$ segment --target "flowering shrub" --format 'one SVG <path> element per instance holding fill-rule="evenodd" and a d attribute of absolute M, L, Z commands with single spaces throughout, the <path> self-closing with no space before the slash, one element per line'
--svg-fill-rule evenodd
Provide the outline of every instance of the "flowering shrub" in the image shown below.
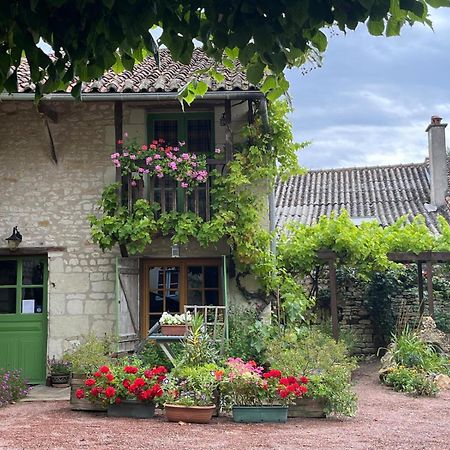
<path fill-rule="evenodd" d="M 227 362 L 228 370 L 220 385 L 224 398 L 224 403 L 228 406 L 255 406 L 280 404 L 285 405 L 290 403 L 296 398 L 300 397 L 305 394 L 308 390 L 306 386 L 309 380 L 305 377 L 283 376 L 280 370 L 272 369 L 265 371 L 253 361 L 245 362 L 239 358 L 229 358 Z"/>
<path fill-rule="evenodd" d="M 27 385 L 25 380 L 23 377 L 21 372 L 17 370 L 8 370 L 0 369 L 0 407 L 16 401 L 27 396 L 30 388 Z"/>
<path fill-rule="evenodd" d="M 214 404 L 215 393 L 222 378 L 224 371 L 214 364 L 204 364 L 206 365 L 190 367 L 186 366 L 176 368 L 167 378 L 164 382 L 165 383 L 164 402 L 170 404 L 175 404 L 187 406 L 206 406 Z"/>
<path fill-rule="evenodd" d="M 116 168 L 120 168 L 123 175 L 132 174 L 132 185 L 136 185 L 137 181 L 143 179 L 144 175 L 155 176 L 159 178 L 166 176 L 170 176 L 179 182 L 181 187 L 185 189 L 191 189 L 200 183 L 206 182 L 208 175 L 206 168 L 206 156 L 187 152 L 184 148 L 184 142 L 180 142 L 178 146 L 168 146 L 163 139 L 159 139 L 152 142 L 149 146 L 145 145 L 139 145 L 136 141 L 132 141 L 124 145 L 122 154 L 114 152 L 111 156 L 112 161 Z"/>
<path fill-rule="evenodd" d="M 166 377 L 167 369 L 163 366 L 156 367 L 152 369 L 141 367 L 134 365 L 128 365 L 109 368 L 108 366 L 102 366 L 94 373 L 93 377 L 86 379 L 84 389 L 78 389 L 75 395 L 79 398 L 87 398 L 93 402 L 97 402 L 105 404 L 118 404 L 123 400 L 139 400 L 143 402 L 149 402 L 157 398 L 162 396 L 163 392 L 161 385 Z"/>
<path fill-rule="evenodd" d="M 185 325 L 186 323 L 190 323 L 192 320 L 192 316 L 190 312 L 189 311 L 184 314 L 173 314 L 173 315 L 167 312 L 163 312 L 163 313 L 159 321 L 161 325 Z"/>
<path fill-rule="evenodd" d="M 70 362 L 65 360 L 60 359 L 56 359 L 54 356 L 50 359 L 48 359 L 47 364 L 49 370 L 52 375 L 67 375 L 71 372 L 72 366 Z"/>

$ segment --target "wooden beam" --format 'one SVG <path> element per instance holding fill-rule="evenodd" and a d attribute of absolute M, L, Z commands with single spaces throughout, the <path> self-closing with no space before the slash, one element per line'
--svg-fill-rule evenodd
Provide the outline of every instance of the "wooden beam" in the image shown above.
<path fill-rule="evenodd" d="M 233 154 L 233 139 L 231 125 L 231 100 L 226 100 L 224 105 L 225 109 L 225 117 L 224 115 L 225 121 L 225 151 L 226 161 L 231 161 Z"/>
<path fill-rule="evenodd" d="M 436 262 L 450 262 L 450 252 L 437 252 L 429 251 L 427 252 L 422 252 L 418 254 L 411 252 L 394 252 L 388 253 L 388 257 L 391 261 L 398 262 L 404 262 L 404 263 L 420 261 L 423 262 L 429 261 Z"/>
<path fill-rule="evenodd" d="M 332 259 L 329 262 L 329 270 L 330 292 L 331 298 L 330 303 L 332 326 L 332 331 L 334 339 L 337 341 L 339 340 L 339 325 L 338 321 L 337 298 L 337 293 L 336 270 L 335 263 Z"/>
<path fill-rule="evenodd" d="M 123 144 L 122 146 L 123 136 L 123 105 L 122 101 L 114 101 L 114 118 L 115 140 L 115 149 L 117 153 L 122 154 L 123 150 Z M 122 176 L 120 168 L 116 168 L 116 181 L 120 186 L 117 193 L 117 199 L 118 205 L 122 205 L 124 197 L 123 192 L 124 192 L 123 187 L 126 182 L 126 177 Z M 122 257 L 128 257 L 128 253 L 127 249 L 125 245 L 121 244 L 119 246 Z"/>
<path fill-rule="evenodd" d="M 422 262 L 418 261 L 417 264 L 417 272 L 418 284 L 419 304 L 419 311 L 420 319 L 421 319 L 424 313 L 424 308 L 423 289 L 424 291 L 423 281 L 422 266 Z"/>
<path fill-rule="evenodd" d="M 66 247 L 20 247 L 14 251 L 9 250 L 9 248 L 0 248 L 0 256 L 12 256 L 33 255 L 45 255 L 51 252 L 62 252 L 66 251 Z"/>
<path fill-rule="evenodd" d="M 433 283 L 432 279 L 433 273 L 433 266 L 431 261 L 426 262 L 426 274 L 427 282 L 428 302 L 429 314 L 434 320 L 434 306 L 433 287 Z"/>

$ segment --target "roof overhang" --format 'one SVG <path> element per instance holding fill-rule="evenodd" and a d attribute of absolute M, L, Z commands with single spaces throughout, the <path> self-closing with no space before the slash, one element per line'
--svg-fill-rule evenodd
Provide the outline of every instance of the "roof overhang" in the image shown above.
<path fill-rule="evenodd" d="M 98 102 L 105 101 L 150 101 L 173 100 L 179 100 L 180 98 L 177 92 L 154 92 L 138 93 L 128 92 L 118 93 L 113 92 L 109 93 L 81 93 L 81 101 L 94 101 Z M 264 94 L 256 89 L 252 91 L 209 91 L 198 99 L 219 100 L 247 100 L 264 98 Z M 0 94 L 0 101 L 35 101 L 35 94 L 31 92 L 25 93 L 4 93 Z M 77 100 L 69 93 L 54 93 L 43 95 L 42 100 L 49 101 L 70 101 Z"/>

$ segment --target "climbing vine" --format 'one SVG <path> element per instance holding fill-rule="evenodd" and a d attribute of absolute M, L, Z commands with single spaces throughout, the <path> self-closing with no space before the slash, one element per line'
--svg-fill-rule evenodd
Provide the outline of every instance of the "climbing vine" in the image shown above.
<path fill-rule="evenodd" d="M 263 290 L 261 295 L 265 304 L 278 295 L 283 301 L 283 307 L 287 314 L 298 317 L 306 307 L 307 300 L 301 288 L 284 268 L 278 270 L 276 257 L 270 252 L 270 241 L 273 237 L 261 224 L 267 190 L 272 187 L 276 176 L 286 177 L 301 172 L 296 152 L 308 143 L 298 144 L 293 141 L 292 127 L 287 118 L 290 108 L 286 100 L 271 103 L 269 110 L 269 129 L 265 130 L 261 118 L 257 115 L 254 123 L 243 130 L 248 143 L 235 149 L 234 158 L 227 164 L 223 174 L 214 169 L 209 175 L 213 180 L 211 191 L 211 218 L 207 221 L 192 212 L 169 211 L 158 214 L 160 206 L 143 199 L 136 200 L 130 209 L 118 203 L 117 184 L 109 185 L 104 189 L 100 203 L 101 216 L 89 215 L 92 239 L 104 250 L 111 249 L 115 244 L 126 245 L 129 254 L 142 253 L 157 236 L 170 236 L 172 243 L 185 244 L 194 239 L 203 247 L 207 247 L 225 238 L 232 251 L 238 274 L 253 274 L 258 280 Z M 120 161 L 114 153 L 114 161 Z M 138 166 L 132 165 L 136 171 Z"/>

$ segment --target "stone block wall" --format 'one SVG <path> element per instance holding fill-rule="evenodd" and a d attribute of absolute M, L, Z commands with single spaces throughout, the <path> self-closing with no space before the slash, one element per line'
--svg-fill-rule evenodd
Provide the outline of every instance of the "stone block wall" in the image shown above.
<path fill-rule="evenodd" d="M 104 185 L 114 180 L 115 173 L 110 163 L 111 146 L 107 144 L 110 140 L 105 130 L 113 121 L 113 105 L 105 103 L 52 102 L 49 106 L 58 113 L 58 123 L 49 122 L 58 162 L 52 161 L 47 132 L 42 119 L 32 102 L 20 102 L 4 101 L 0 106 L 0 181 L 2 195 L 0 206 L 0 228 L 2 236 L 7 237 L 14 225 L 18 226 L 24 238 L 20 248 L 33 247 L 63 247 L 65 251 L 48 253 L 48 356 L 59 355 L 82 335 L 91 331 L 99 335 L 114 332 L 116 316 L 115 307 L 115 252 L 102 253 L 90 240 L 90 231 L 86 217 L 94 211 Z"/>

